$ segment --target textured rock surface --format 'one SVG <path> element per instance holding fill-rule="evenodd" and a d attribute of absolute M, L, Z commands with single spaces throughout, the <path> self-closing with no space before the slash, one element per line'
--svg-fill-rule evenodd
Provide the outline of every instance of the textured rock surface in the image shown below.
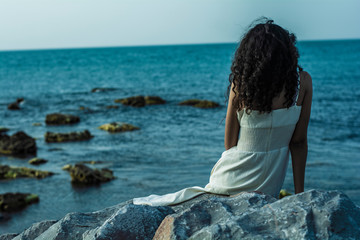
<path fill-rule="evenodd" d="M 59 125 L 68 124 L 72 124 L 80 122 L 80 118 L 77 116 L 72 115 L 68 114 L 55 113 L 51 114 L 46 115 L 46 118 L 45 123 L 48 125 Z"/>
<path fill-rule="evenodd" d="M 37 151 L 37 149 L 35 139 L 29 136 L 25 133 L 21 131 L 20 131 L 10 136 L 6 134 L 0 134 L 0 154 L 15 155 L 35 155 Z"/>
<path fill-rule="evenodd" d="M 99 129 L 107 131 L 111 133 L 121 132 L 130 131 L 138 130 L 141 128 L 131 125 L 132 124 L 122 123 L 114 122 L 112 123 L 104 124 L 100 126 L 99 125 Z"/>
<path fill-rule="evenodd" d="M 33 158 L 29 160 L 28 163 L 34 165 L 38 165 L 43 164 L 47 162 L 48 162 L 48 160 L 40 158 Z"/>
<path fill-rule="evenodd" d="M 69 165 L 63 166 L 63 170 L 69 171 L 71 178 L 73 183 L 90 184 L 97 184 L 102 182 L 106 182 L 115 179 L 111 170 L 105 168 L 101 169 L 93 169 L 83 164 L 75 164 L 75 166 Z"/>
<path fill-rule="evenodd" d="M 47 177 L 53 175 L 54 173 L 47 171 L 43 171 L 25 167 L 16 167 L 5 165 L 0 165 L 0 180 L 3 179 L 11 179 L 27 177 L 30 178 L 37 178 L 39 179 Z"/>
<path fill-rule="evenodd" d="M 206 100 L 191 99 L 182 102 L 178 104 L 181 105 L 186 105 L 199 108 L 215 108 L 219 106 L 219 104 L 218 103 Z"/>
<path fill-rule="evenodd" d="M 230 197 L 205 194 L 181 204 L 168 207 L 155 207 L 134 205 L 129 201 L 120 204 L 97 212 L 89 213 L 74 213 L 68 214 L 62 219 L 56 222 L 43 222 L 34 225 L 16 237 L 10 234 L 0 236 L 0 240 L 7 239 L 131 239 L 263 239 L 360 239 L 360 209 L 352 203 L 350 199 L 342 193 L 337 191 L 324 191 L 312 190 L 301 194 L 289 196 L 279 200 L 269 196 L 253 192 L 249 193 L 243 193 Z"/>
<path fill-rule="evenodd" d="M 62 133 L 46 132 L 45 135 L 45 141 L 49 143 L 61 142 L 80 141 L 90 140 L 90 139 L 94 137 L 91 134 L 88 130 L 83 130 L 85 131 L 79 132 Z"/>

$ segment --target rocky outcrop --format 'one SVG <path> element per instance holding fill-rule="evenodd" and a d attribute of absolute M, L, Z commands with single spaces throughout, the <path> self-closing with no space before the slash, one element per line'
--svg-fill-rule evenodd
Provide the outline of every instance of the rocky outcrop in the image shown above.
<path fill-rule="evenodd" d="M 70 165 L 66 165 L 62 168 L 70 173 L 72 183 L 85 184 L 96 184 L 113 180 L 115 178 L 112 171 L 106 168 L 100 169 L 93 169 L 83 164 L 75 164 L 74 166 Z"/>
<path fill-rule="evenodd" d="M 48 160 L 40 158 L 33 158 L 29 160 L 28 163 L 34 165 L 38 165 L 43 164 L 47 162 L 48 162 Z"/>
<path fill-rule="evenodd" d="M 130 124 L 124 123 L 114 122 L 112 123 L 104 124 L 99 127 L 99 129 L 107 131 L 111 133 L 113 133 L 129 131 L 139 130 L 141 128 L 132 125 Z"/>
<path fill-rule="evenodd" d="M 88 240 L 111 239 L 242 239 L 360 239 L 360 209 L 344 194 L 338 191 L 324 191 L 312 190 L 301 194 L 285 197 L 280 200 L 255 192 L 243 193 L 230 197 L 220 196 L 209 194 L 204 194 L 194 199 L 175 206 L 155 207 L 134 205 L 129 201 L 120 204 L 100 211 L 89 213 L 74 213 L 68 214 L 57 222 L 48 221 L 35 224 L 27 230 L 15 237 L 11 234 L 0 236 L 0 239 L 84 239 Z"/>
<path fill-rule="evenodd" d="M 82 141 L 89 140 L 94 137 L 91 134 L 88 130 L 83 130 L 85 131 L 78 132 L 62 133 L 46 132 L 44 138 L 45 136 L 45 141 L 49 143 L 65 142 L 76 141 Z"/>
<path fill-rule="evenodd" d="M 8 212 L 12 211 L 16 211 L 20 210 L 24 208 L 28 205 L 39 201 L 39 199 L 38 195 L 34 194 L 24 193 L 6 193 L 4 194 L 0 194 L 0 211 L 4 211 Z"/>
<path fill-rule="evenodd" d="M 186 105 L 199 108 L 214 108 L 219 107 L 219 105 L 218 103 L 206 100 L 191 99 L 179 103 L 179 105 Z"/>
<path fill-rule="evenodd" d="M 68 114 L 55 113 L 51 114 L 46 115 L 45 123 L 48 125 L 57 125 L 74 124 L 80 122 L 80 118 L 77 116 L 72 115 Z"/>
<path fill-rule="evenodd" d="M 2 179 L 6 179 L 25 178 L 36 178 L 40 179 L 53 175 L 54 173 L 47 171 L 43 171 L 25 167 L 16 167 L 5 165 L 0 165 L 0 180 Z"/>
<path fill-rule="evenodd" d="M 9 110 L 20 110 L 20 103 L 24 101 L 24 98 L 19 98 L 14 102 L 9 104 L 8 107 Z"/>
<path fill-rule="evenodd" d="M 114 101 L 117 103 L 121 103 L 124 105 L 135 107 L 143 107 L 146 105 L 153 105 L 164 104 L 167 102 L 161 98 L 157 96 L 134 96 L 129 98 L 117 99 Z"/>
<path fill-rule="evenodd" d="M 25 133 L 21 131 L 20 131 L 10 136 L 6 134 L 0 134 L 0 154 L 13 155 L 35 155 L 37 151 L 37 149 L 35 139 L 29 136 Z"/>

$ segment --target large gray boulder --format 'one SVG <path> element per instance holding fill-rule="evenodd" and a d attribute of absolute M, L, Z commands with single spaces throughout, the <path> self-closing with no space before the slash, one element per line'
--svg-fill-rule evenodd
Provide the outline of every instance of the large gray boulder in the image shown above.
<path fill-rule="evenodd" d="M 133 205 L 131 200 L 97 212 L 87 213 L 74 213 L 68 214 L 61 220 L 54 222 L 43 222 L 33 226 L 17 236 L 10 234 L 0 236 L 0 240 L 9 239 L 84 239 L 88 240 L 111 239 L 360 239 L 360 209 L 344 194 L 338 191 L 329 191 L 311 190 L 300 194 L 289 196 L 279 200 L 269 196 L 254 192 L 246 192 L 230 197 L 209 194 L 205 194 L 181 204 L 168 207 L 156 207 Z"/>

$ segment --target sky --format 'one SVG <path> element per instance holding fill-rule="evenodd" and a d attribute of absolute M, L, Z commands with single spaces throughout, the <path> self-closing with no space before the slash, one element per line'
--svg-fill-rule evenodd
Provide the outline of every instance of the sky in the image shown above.
<path fill-rule="evenodd" d="M 39 49 L 89 47 L 156 45 L 209 43 L 234 43 L 239 41 L 251 22 L 259 17 L 264 16 L 271 18 L 278 24 L 296 34 L 299 40 L 354 39 L 360 39 L 360 0 L 0 0 L 0 50 Z"/>

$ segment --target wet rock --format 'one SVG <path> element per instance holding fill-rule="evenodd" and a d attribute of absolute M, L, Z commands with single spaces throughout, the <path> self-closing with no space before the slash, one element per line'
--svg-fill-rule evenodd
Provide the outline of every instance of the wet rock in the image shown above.
<path fill-rule="evenodd" d="M 5 211 L 7 212 L 20 210 L 24 208 L 28 205 L 39 201 L 39 199 L 38 195 L 34 194 L 26 193 L 6 193 L 4 194 L 0 194 L 0 211 Z"/>
<path fill-rule="evenodd" d="M 97 87 L 99 88 L 94 88 L 90 91 L 93 93 L 98 92 L 102 92 L 113 91 L 117 89 L 115 88 L 103 88 Z"/>
<path fill-rule="evenodd" d="M 29 160 L 28 163 L 34 165 L 38 165 L 43 164 L 48 162 L 49 161 L 41 158 L 33 158 Z"/>
<path fill-rule="evenodd" d="M 25 133 L 21 131 L 20 131 L 10 136 L 9 136 L 5 134 L 0 134 L 0 154 L 13 155 L 35 155 L 37 151 L 37 149 L 35 139 L 29 136 Z"/>
<path fill-rule="evenodd" d="M 37 178 L 39 179 L 47 177 L 53 175 L 54 173 L 46 171 L 43 171 L 25 167 L 16 167 L 5 165 L 0 165 L 0 180 L 3 179 L 11 179 L 27 177 L 30 178 Z"/>
<path fill-rule="evenodd" d="M 289 196 L 293 195 L 293 194 L 289 192 L 285 189 L 281 189 L 280 193 L 279 194 L 279 199 L 281 199 L 287 196 Z"/>
<path fill-rule="evenodd" d="M 54 113 L 52 114 L 50 114 L 46 115 L 46 118 L 45 123 L 48 125 L 57 125 L 72 124 L 80 122 L 80 118 L 77 116 L 72 115 L 68 114 Z"/>
<path fill-rule="evenodd" d="M 20 234 L 18 234 L 16 235 L 9 239 L 15 240 L 17 239 L 20 240 L 27 240 L 34 239 L 53 225 L 58 221 L 54 220 L 46 220 L 48 221 L 44 221 L 33 224 L 33 225 Z M 1 240 L 1 237 L 0 239 Z"/>
<path fill-rule="evenodd" d="M 20 103 L 24 101 L 24 98 L 19 98 L 14 102 L 9 104 L 8 107 L 9 110 L 19 110 L 20 108 Z"/>
<path fill-rule="evenodd" d="M 85 131 L 78 132 L 62 133 L 46 132 L 44 138 L 45 136 L 45 141 L 49 143 L 65 142 L 76 141 L 82 141 L 89 140 L 94 137 L 91 134 L 88 130 L 83 130 Z"/>
<path fill-rule="evenodd" d="M 0 134 L 3 133 L 7 132 L 8 130 L 9 132 L 9 129 L 4 127 L 0 127 Z"/>
<path fill-rule="evenodd" d="M 146 105 L 151 105 L 164 104 L 165 102 L 166 101 L 157 96 L 134 96 L 129 98 L 117 99 L 114 101 L 117 103 L 121 103 L 124 105 L 136 107 L 143 107 Z"/>
<path fill-rule="evenodd" d="M 130 131 L 138 130 L 141 128 L 131 125 L 132 124 L 122 123 L 114 122 L 112 123 L 104 124 L 99 127 L 99 129 L 107 131 L 113 133 L 119 132 Z"/>
<path fill-rule="evenodd" d="M 191 99 L 182 102 L 178 104 L 181 105 L 186 105 L 199 108 L 214 108 L 219 107 L 219 105 L 218 103 L 206 100 Z"/>
<path fill-rule="evenodd" d="M 36 122 L 37 123 L 32 123 L 32 126 L 42 126 L 42 123 Z"/>
<path fill-rule="evenodd" d="M 120 107 L 116 105 L 109 105 L 105 107 L 108 109 L 117 109 Z"/>
<path fill-rule="evenodd" d="M 112 171 L 108 169 L 105 168 L 101 169 L 93 169 L 83 164 L 75 164 L 74 166 L 70 165 L 64 165 L 63 170 L 69 171 L 71 177 L 71 181 L 74 183 L 89 184 L 96 184 L 109 181 L 115 179 L 115 178 Z"/>

